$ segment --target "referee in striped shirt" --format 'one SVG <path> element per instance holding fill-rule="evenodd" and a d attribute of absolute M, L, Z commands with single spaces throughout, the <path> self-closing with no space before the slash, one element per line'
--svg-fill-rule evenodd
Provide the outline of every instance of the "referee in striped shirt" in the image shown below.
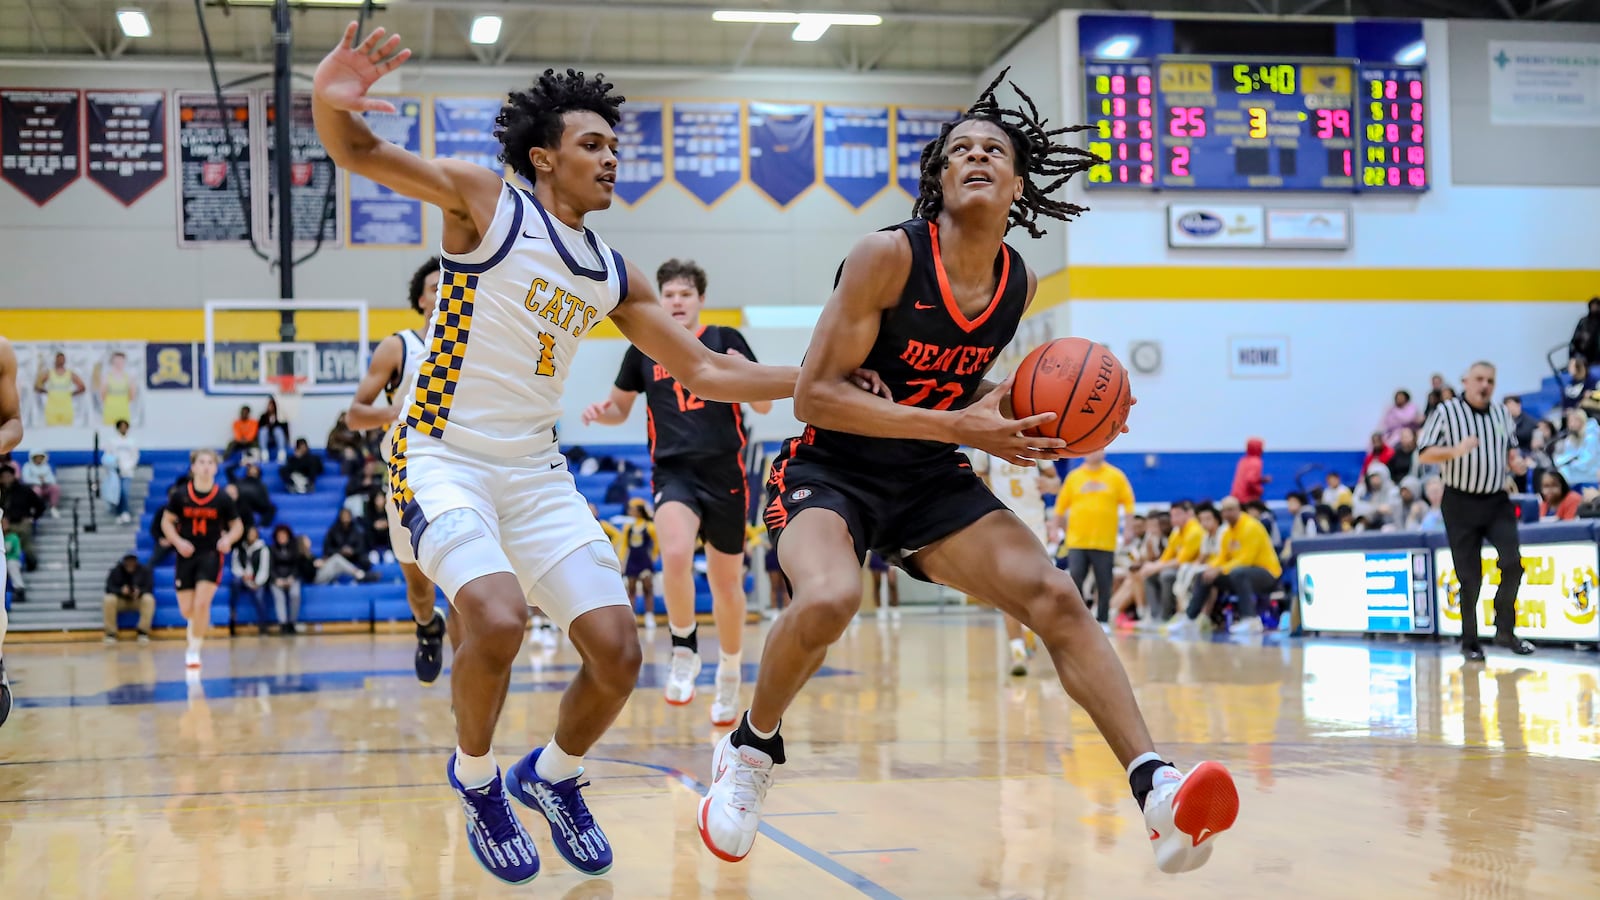
<path fill-rule="evenodd" d="M 1442 464 L 1445 490 L 1440 509 L 1460 585 L 1463 655 L 1471 662 L 1485 659 L 1479 642 L 1478 607 L 1482 579 L 1481 548 L 1485 539 L 1496 548 L 1501 579 L 1494 598 L 1495 644 L 1522 655 L 1533 653 L 1532 645 L 1514 635 L 1516 598 L 1522 577 L 1517 517 L 1507 487 L 1512 475 L 1526 472 L 1515 441 L 1514 425 L 1503 406 L 1492 402 L 1496 371 L 1492 364 L 1482 361 L 1474 363 L 1463 378 L 1463 395 L 1441 403 L 1427 418 L 1418 442 L 1422 464 Z"/>

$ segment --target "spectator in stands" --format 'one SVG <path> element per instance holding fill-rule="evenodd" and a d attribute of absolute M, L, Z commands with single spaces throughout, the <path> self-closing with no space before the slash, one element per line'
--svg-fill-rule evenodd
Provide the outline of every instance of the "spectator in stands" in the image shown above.
<path fill-rule="evenodd" d="M 1566 375 L 1562 380 L 1562 409 L 1583 408 L 1588 415 L 1600 415 L 1600 400 L 1595 397 L 1597 388 L 1600 388 L 1600 377 L 1589 367 L 1588 358 L 1582 355 L 1574 355 L 1569 357 Z"/>
<path fill-rule="evenodd" d="M 30 452 L 28 461 L 21 468 L 20 478 L 22 483 L 35 492 L 44 502 L 50 518 L 58 518 L 61 489 L 46 452 L 38 448 Z"/>
<path fill-rule="evenodd" d="M 19 603 L 26 601 L 26 583 L 23 572 L 24 568 L 23 551 L 20 537 L 15 534 L 8 517 L 0 512 L 0 534 L 3 534 L 3 555 L 7 576 L 7 584 L 13 589 L 15 601 Z M 4 598 L 0 596 L 0 604 L 4 603 Z"/>
<path fill-rule="evenodd" d="M 1414 476 L 1409 476 L 1398 483 L 1398 491 L 1400 503 L 1400 512 L 1397 519 L 1396 530 L 1409 530 L 1412 526 L 1412 518 L 1414 513 L 1420 515 L 1420 508 L 1425 507 L 1425 502 L 1421 499 L 1422 489 L 1422 480 Z"/>
<path fill-rule="evenodd" d="M 0 511 L 13 523 L 8 533 L 15 533 L 20 541 L 26 569 L 32 572 L 38 565 L 33 550 L 34 521 L 45 512 L 45 503 L 38 494 L 18 481 L 16 469 L 9 465 L 0 465 Z"/>
<path fill-rule="evenodd" d="M 1543 474 L 1540 484 L 1539 494 L 1540 498 L 1539 515 L 1541 520 L 1571 520 L 1577 517 L 1578 508 L 1582 501 L 1581 495 L 1572 489 L 1567 481 L 1558 470 L 1549 470 Z"/>
<path fill-rule="evenodd" d="M 1379 429 L 1387 443 L 1394 444 L 1398 439 L 1402 429 L 1419 427 L 1423 419 L 1413 401 L 1410 392 L 1403 389 L 1395 391 L 1393 404 L 1386 410 L 1380 420 Z"/>
<path fill-rule="evenodd" d="M 138 643 L 148 643 L 156 604 L 153 593 L 154 583 L 152 569 L 141 565 L 136 554 L 128 553 L 109 572 L 105 586 L 103 602 L 104 643 L 113 644 L 118 640 L 117 616 L 121 612 L 138 612 L 137 637 Z"/>
<path fill-rule="evenodd" d="M 102 453 L 101 463 L 106 473 L 101 486 L 101 495 L 116 515 L 118 524 L 131 523 L 131 486 L 135 477 L 140 456 L 138 445 L 130 435 L 130 425 L 126 419 L 119 419 L 115 425 L 115 434 L 110 438 Z"/>
<path fill-rule="evenodd" d="M 369 562 L 367 551 L 367 538 L 364 526 L 356 521 L 348 508 L 340 508 L 336 519 L 325 534 L 322 557 L 316 564 L 318 569 L 315 581 L 319 584 L 325 584 L 345 575 L 361 581 L 376 580 L 376 574 L 368 575 Z"/>
<path fill-rule="evenodd" d="M 1535 485 L 1545 470 L 1554 468 L 1551 454 L 1557 443 L 1557 432 L 1555 424 L 1547 420 L 1541 420 L 1536 425 L 1530 444 L 1528 459 L 1529 468 L 1534 471 Z"/>
<path fill-rule="evenodd" d="M 1592 297 L 1588 302 L 1586 315 L 1578 321 L 1569 344 L 1569 355 L 1580 355 L 1589 360 L 1600 359 L 1600 297 Z"/>
<path fill-rule="evenodd" d="M 239 417 L 232 424 L 232 438 L 226 448 L 223 458 L 231 458 L 236 453 L 243 453 L 250 450 L 259 450 L 259 424 L 251 415 L 250 406 L 240 406 Z"/>
<path fill-rule="evenodd" d="M 1436 476 L 1427 480 L 1423 486 L 1424 505 L 1420 514 L 1415 517 L 1415 529 L 1425 531 L 1444 531 L 1442 508 L 1442 501 L 1444 494 L 1444 486 L 1442 478 Z"/>
<path fill-rule="evenodd" d="M 273 530 L 272 544 L 269 548 L 269 585 L 275 604 L 281 635 L 295 635 L 301 600 L 302 573 L 306 565 L 301 543 L 288 525 L 279 523 Z"/>
<path fill-rule="evenodd" d="M 1264 501 L 1257 500 L 1243 505 L 1244 512 L 1255 517 L 1262 525 L 1269 537 L 1272 546 L 1275 553 L 1280 552 L 1284 542 L 1277 524 L 1276 518 Z"/>
<path fill-rule="evenodd" d="M 1142 569 L 1157 558 L 1149 555 L 1148 534 L 1156 529 L 1144 516 L 1135 515 L 1128 522 L 1114 562 L 1114 587 L 1111 600 L 1113 621 L 1118 629 L 1131 629 L 1135 626 L 1134 614 L 1145 612 L 1145 580 Z"/>
<path fill-rule="evenodd" d="M 1263 459 L 1264 441 L 1258 437 L 1252 437 L 1247 440 L 1245 455 L 1238 460 L 1230 494 L 1242 503 L 1261 499 L 1264 494 L 1264 486 L 1272 481 L 1270 477 L 1263 474 Z"/>
<path fill-rule="evenodd" d="M 1104 450 L 1087 454 L 1083 463 L 1068 474 L 1057 496 L 1054 521 L 1056 528 L 1065 527 L 1064 546 L 1067 550 L 1067 567 L 1082 596 L 1087 599 L 1086 580 L 1092 567 L 1096 586 L 1096 617 L 1104 629 L 1109 627 L 1110 603 L 1114 580 L 1113 571 L 1119 532 L 1119 509 L 1131 517 L 1135 511 L 1135 499 L 1130 483 L 1120 470 L 1106 462 Z"/>
<path fill-rule="evenodd" d="M 316 483 L 323 473 L 324 467 L 322 459 L 311 453 L 308 442 L 303 438 L 296 439 L 294 453 L 280 468 L 280 475 L 286 488 L 290 493 L 301 494 L 312 493 L 315 489 Z"/>
<path fill-rule="evenodd" d="M 352 515 L 363 516 L 367 514 L 373 492 L 378 489 L 380 465 L 376 458 L 353 457 L 346 469 L 345 507 L 351 511 Z M 386 466 L 383 471 L 387 474 Z"/>
<path fill-rule="evenodd" d="M 1220 540 L 1221 550 L 1197 581 L 1223 585 L 1237 597 L 1237 617 L 1231 632 L 1237 634 L 1260 634 L 1264 629 L 1258 613 L 1259 598 L 1272 592 L 1283 571 L 1266 531 L 1258 519 L 1245 513 L 1236 498 L 1224 498 L 1220 505 L 1221 515 L 1226 528 Z M 1190 612 L 1191 619 L 1198 614 L 1192 596 Z"/>
<path fill-rule="evenodd" d="M 1326 505 L 1337 514 L 1338 508 L 1353 505 L 1354 496 L 1350 489 L 1343 485 L 1341 476 L 1337 472 L 1329 471 L 1325 477 L 1325 484 L 1322 491 L 1321 502 Z"/>
<path fill-rule="evenodd" d="M 1395 483 L 1403 482 L 1408 476 L 1415 475 L 1419 478 L 1425 477 L 1427 466 L 1418 460 L 1417 435 L 1415 429 L 1403 428 L 1392 448 L 1393 452 L 1387 463 L 1391 479 Z"/>
<path fill-rule="evenodd" d="M 241 594 L 249 598 L 254 605 L 259 634 L 268 633 L 269 618 L 266 599 L 270 577 L 271 554 L 266 544 L 261 538 L 258 528 L 254 524 L 246 526 L 243 540 L 233 548 L 232 571 L 234 578 L 232 586 L 233 608 L 236 615 L 238 605 L 237 600 Z"/>
<path fill-rule="evenodd" d="M 1405 509 L 1401 502 L 1398 489 L 1391 480 L 1387 466 L 1375 463 L 1367 470 L 1363 483 L 1357 490 L 1352 507 L 1353 517 L 1365 523 L 1365 530 L 1373 531 L 1386 530 L 1396 530 L 1404 519 Z"/>
<path fill-rule="evenodd" d="M 345 412 L 339 412 L 335 424 L 330 431 L 325 446 L 325 451 L 328 456 L 337 460 L 345 459 L 347 450 L 360 456 L 364 443 L 362 437 L 351 429 L 347 424 Z"/>
<path fill-rule="evenodd" d="M 275 520 L 277 509 L 270 497 L 269 491 L 262 479 L 260 466 L 253 462 L 245 466 L 244 473 L 229 486 L 236 489 L 235 499 L 239 515 L 245 528 L 268 526 Z"/>
<path fill-rule="evenodd" d="M 148 532 L 151 538 L 153 549 L 148 565 L 152 570 L 160 568 L 167 557 L 175 553 L 175 549 L 166 536 L 162 527 L 163 514 L 169 507 L 180 488 L 174 486 L 168 490 L 166 497 L 154 510 Z"/>
<path fill-rule="evenodd" d="M 275 458 L 280 464 L 284 461 L 290 441 L 287 423 L 280 418 L 275 397 L 268 396 L 263 412 L 258 419 L 258 437 L 265 440 L 268 455 Z"/>
<path fill-rule="evenodd" d="M 1386 443 L 1381 432 L 1375 432 L 1370 435 L 1369 442 L 1369 448 L 1362 462 L 1360 472 L 1365 473 L 1370 472 L 1371 468 L 1375 463 L 1387 466 L 1394 456 L 1394 449 Z"/>
<path fill-rule="evenodd" d="M 1519 450 L 1525 455 L 1531 451 L 1533 435 L 1539 421 L 1525 411 L 1521 397 L 1514 395 L 1507 395 L 1502 401 L 1513 423 L 1514 437 Z"/>
<path fill-rule="evenodd" d="M 1571 485 L 1591 485 L 1600 480 L 1600 423 L 1590 418 L 1578 407 L 1567 409 L 1565 419 L 1567 431 L 1557 443 L 1551 455 L 1554 466 Z"/>
<path fill-rule="evenodd" d="M 1204 532 L 1195 515 L 1195 506 L 1186 499 L 1173 504 L 1169 512 L 1173 527 L 1172 533 L 1160 556 L 1141 569 L 1146 582 L 1145 591 L 1148 615 L 1145 620 L 1153 625 L 1170 619 L 1176 612 L 1175 591 L 1182 567 L 1200 561 Z"/>

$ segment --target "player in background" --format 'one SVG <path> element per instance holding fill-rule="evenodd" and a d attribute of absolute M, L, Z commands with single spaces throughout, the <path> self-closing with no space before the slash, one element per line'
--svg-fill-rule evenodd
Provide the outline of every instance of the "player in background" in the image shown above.
<path fill-rule="evenodd" d="M 607 400 L 589 405 L 581 416 L 584 424 L 620 425 L 626 421 L 639 395 L 645 395 L 657 532 L 672 653 L 663 696 L 672 706 L 691 703 L 701 668 L 695 610 L 694 555 L 697 536 L 703 539 L 720 654 L 710 717 L 715 726 L 733 725 L 738 709 L 743 633 L 747 604 L 744 588 L 744 537 L 749 501 L 744 456 L 746 433 L 741 405 L 703 400 L 686 389 L 672 374 L 636 347 L 629 346 Z M 671 259 L 659 267 L 655 276 L 663 306 L 675 321 L 713 352 L 756 360 L 744 336 L 736 328 L 701 323 L 708 275 L 693 261 Z M 757 414 L 771 411 L 770 401 L 750 404 Z"/>
<path fill-rule="evenodd" d="M 1052 462 L 1039 460 L 1023 465 L 996 458 L 981 450 L 974 450 L 971 455 L 973 468 L 993 494 L 1029 528 L 1042 546 L 1048 546 L 1046 513 L 1043 496 L 1060 490 L 1061 480 Z M 1024 626 L 1012 615 L 1002 612 L 1010 656 L 1010 674 L 1019 677 L 1026 675 L 1030 654 Z"/>
<path fill-rule="evenodd" d="M 315 71 L 312 110 L 319 139 L 337 166 L 442 209 L 442 283 L 426 358 L 395 441 L 390 483 L 421 569 L 451 599 L 461 631 L 450 678 L 458 743 L 446 766 L 447 780 L 464 807 L 468 847 L 487 872 L 508 883 L 525 883 L 539 873 L 537 849 L 508 803 L 511 796 L 545 816 L 562 859 L 589 876 L 609 871 L 614 852 L 582 796 L 585 756 L 622 711 L 637 681 L 643 655 L 615 553 L 574 483 L 556 437 L 564 385 L 582 337 L 607 316 L 643 352 L 664 365 L 695 397 L 732 403 L 790 397 L 798 372 L 709 351 L 664 311 L 647 276 L 585 227 L 585 216 L 610 207 L 616 180 L 620 97 L 602 77 L 547 70 L 528 88 L 511 92 L 496 120 L 502 161 L 534 188 L 513 187 L 496 172 L 468 161 L 421 158 L 375 136 L 360 113 L 393 110 L 393 105 L 366 92 L 411 55 L 380 28 L 358 43 L 355 21 Z M 490 751 L 533 604 L 563 628 L 582 660 L 560 703 L 553 739 L 502 772 Z"/>
<path fill-rule="evenodd" d="M 1023 111 L 1001 108 L 993 95 L 1004 70 L 963 117 L 945 126 L 922 154 L 920 192 L 910 220 L 861 239 L 846 258 L 812 337 L 796 393 L 796 416 L 809 424 L 803 435 L 788 442 L 770 480 L 766 515 L 794 593 L 791 608 L 769 630 L 751 707 L 713 752 L 711 786 L 698 807 L 698 827 L 704 843 L 720 859 L 737 862 L 748 854 L 758 833 L 762 806 L 777 764 L 785 762 L 782 715 L 846 629 L 861 602 L 858 566 L 869 546 L 899 562 L 908 574 L 980 597 L 1030 627 L 1048 650 L 1067 694 L 1089 714 L 1127 773 L 1161 871 L 1182 872 L 1202 866 L 1212 853 L 1214 835 L 1232 826 L 1239 801 L 1230 774 L 1218 763 L 1203 763 L 1186 776 L 1157 754 L 1121 663 L 1067 574 L 1057 570 L 1031 529 L 985 488 L 958 447 L 971 446 L 1021 466 L 1059 456 L 1063 441 L 1026 435 L 1057 417 L 1052 411 L 1017 421 L 1008 415 L 1011 382 L 987 383 L 982 376 L 1010 340 L 1036 289 L 1036 279 L 1003 238 L 1013 223 L 1039 237 L 1038 216 L 1067 219 L 1083 210 L 1048 195 L 1099 159 L 1055 139 L 1078 128 L 1048 129 L 1025 94 Z M 851 372 L 863 365 L 877 371 L 891 392 L 891 402 L 847 389 Z"/>
<path fill-rule="evenodd" d="M 0 466 L 9 464 L 4 458 L 22 442 L 23 428 L 17 382 L 18 363 L 11 342 L 0 336 Z M 4 642 L 8 627 L 8 615 L 4 603 L 6 570 L 0 565 L 0 726 L 7 720 L 12 704 L 12 694 L 4 663 Z"/>
<path fill-rule="evenodd" d="M 162 516 L 162 531 L 178 554 L 174 581 L 180 609 L 187 623 L 188 643 L 185 657 L 186 669 L 200 669 L 203 638 L 211 624 L 211 605 L 223 570 L 222 562 L 244 532 L 234 500 L 214 481 L 220 461 L 217 452 L 207 447 L 192 451 L 188 482 L 179 486 Z"/>
<path fill-rule="evenodd" d="M 355 431 L 384 428 L 381 448 L 384 461 L 394 471 L 394 433 L 415 388 L 417 371 L 428 354 L 426 333 L 437 304 L 441 260 L 434 256 L 413 272 L 408 287 L 409 302 L 424 319 L 420 330 L 401 330 L 385 338 L 374 351 L 367 372 L 359 384 L 346 415 L 346 424 Z M 393 501 L 385 504 L 391 550 L 400 564 L 407 586 L 407 599 L 416 623 L 416 648 L 413 667 L 420 682 L 430 684 L 436 680 L 443 667 L 442 644 L 448 630 L 453 650 L 460 643 L 459 632 L 446 619 L 445 611 L 435 606 L 436 588 L 417 565 L 410 534 L 401 519 L 401 511 Z M 383 405 L 376 405 L 380 392 L 384 399 Z"/>
<path fill-rule="evenodd" d="M 647 502 L 643 498 L 633 497 L 627 503 L 628 518 L 620 532 L 619 545 L 625 582 L 630 602 L 638 599 L 645 629 L 650 630 L 656 628 L 655 607 L 654 573 L 659 557 L 659 543 L 657 531 Z"/>

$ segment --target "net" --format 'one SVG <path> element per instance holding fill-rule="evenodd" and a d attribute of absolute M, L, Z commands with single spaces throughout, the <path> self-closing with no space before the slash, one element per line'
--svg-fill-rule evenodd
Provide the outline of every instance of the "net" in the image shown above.
<path fill-rule="evenodd" d="M 210 301 L 206 304 L 205 391 L 211 394 L 248 394 L 277 393 L 281 387 L 292 394 L 347 394 L 353 392 L 365 371 L 370 354 L 367 308 L 363 301 L 240 301 Z"/>

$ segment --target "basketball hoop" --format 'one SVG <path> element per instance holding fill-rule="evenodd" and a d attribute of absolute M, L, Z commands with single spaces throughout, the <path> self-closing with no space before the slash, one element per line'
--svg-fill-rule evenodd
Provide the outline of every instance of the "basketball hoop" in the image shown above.
<path fill-rule="evenodd" d="M 267 381 L 278 404 L 278 414 L 281 421 L 288 422 L 297 420 L 299 411 L 299 401 L 302 388 L 309 376 L 290 373 L 281 375 L 268 376 Z"/>

